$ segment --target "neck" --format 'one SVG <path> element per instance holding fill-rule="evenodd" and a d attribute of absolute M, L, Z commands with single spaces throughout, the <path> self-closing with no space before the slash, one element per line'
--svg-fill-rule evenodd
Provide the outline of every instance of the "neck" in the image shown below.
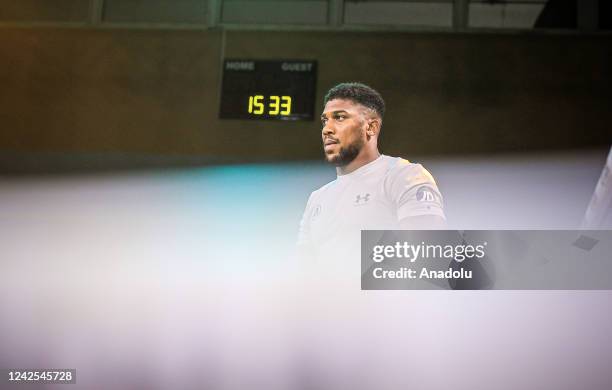
<path fill-rule="evenodd" d="M 378 149 L 368 150 L 365 148 L 363 148 L 356 158 L 348 164 L 344 166 L 336 168 L 338 175 L 346 175 L 375 160 L 380 156 Z"/>

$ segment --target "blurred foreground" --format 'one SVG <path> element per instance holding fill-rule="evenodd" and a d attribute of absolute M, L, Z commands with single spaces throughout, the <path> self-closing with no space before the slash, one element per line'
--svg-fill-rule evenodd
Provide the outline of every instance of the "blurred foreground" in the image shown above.
<path fill-rule="evenodd" d="M 314 164 L 227 166 L 153 172 L 92 175 L 4 177 L 0 182 L 0 368 L 77 368 L 77 384 L 66 389 L 403 389 L 411 387 L 421 389 L 612 389 L 611 359 L 612 291 L 359 291 L 359 281 L 333 267 L 319 267 L 317 275 L 306 275 L 291 259 L 298 224 L 308 193 L 336 177 L 331 167 Z M 433 173 L 445 198 L 449 227 L 456 229 L 571 229 L 579 226 L 604 163 L 608 151 L 567 154 L 420 160 Z"/>

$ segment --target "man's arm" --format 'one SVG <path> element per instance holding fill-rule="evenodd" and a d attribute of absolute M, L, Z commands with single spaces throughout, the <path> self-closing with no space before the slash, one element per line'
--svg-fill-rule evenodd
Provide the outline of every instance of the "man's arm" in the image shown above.
<path fill-rule="evenodd" d="M 391 172 L 385 186 L 385 190 L 396 207 L 398 223 L 401 229 L 446 229 L 446 224 L 442 197 L 433 178 L 429 172 L 419 164 L 412 164 L 405 160 L 400 160 L 396 167 Z"/>

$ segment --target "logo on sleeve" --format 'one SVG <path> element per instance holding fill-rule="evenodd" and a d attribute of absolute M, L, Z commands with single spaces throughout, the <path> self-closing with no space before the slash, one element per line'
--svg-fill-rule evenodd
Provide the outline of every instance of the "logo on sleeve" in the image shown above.
<path fill-rule="evenodd" d="M 430 187 L 426 186 L 422 186 L 417 190 L 416 197 L 417 201 L 422 202 L 430 202 L 439 201 L 439 199 L 436 192 Z"/>

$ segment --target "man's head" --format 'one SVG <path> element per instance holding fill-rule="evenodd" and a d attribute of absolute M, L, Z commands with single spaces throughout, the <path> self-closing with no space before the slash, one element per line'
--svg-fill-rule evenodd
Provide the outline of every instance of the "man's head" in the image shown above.
<path fill-rule="evenodd" d="M 325 108 L 321 116 L 323 126 L 322 135 L 326 160 L 336 166 L 343 167 L 350 163 L 362 153 L 371 154 L 378 153 L 377 140 L 382 123 L 385 107 L 384 101 L 377 91 L 361 83 L 342 83 L 329 90 L 324 99 Z"/>

